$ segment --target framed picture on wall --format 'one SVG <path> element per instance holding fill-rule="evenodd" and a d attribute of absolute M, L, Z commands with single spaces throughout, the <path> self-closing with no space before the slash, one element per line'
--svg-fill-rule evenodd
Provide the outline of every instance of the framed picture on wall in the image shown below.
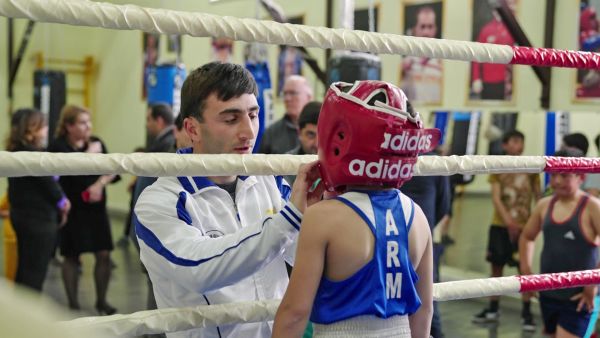
<path fill-rule="evenodd" d="M 512 65 L 472 62 L 471 66 L 468 86 L 469 100 L 483 102 L 490 101 L 496 104 L 500 102 L 509 103 L 513 102 L 514 83 L 513 70 Z M 472 23 L 472 41 L 483 43 L 510 45 L 515 45 L 514 39 L 496 11 L 490 5 L 488 0 L 473 0 Z M 505 0 L 515 16 L 517 13 L 518 0 Z"/>
<path fill-rule="evenodd" d="M 369 16 L 369 8 L 363 9 L 358 9 L 354 11 L 354 29 L 356 30 L 371 31 L 371 24 Z M 378 19 L 379 11 L 379 5 L 377 4 L 373 6 L 373 19 L 372 26 L 373 24 L 372 31 L 374 32 L 378 32 L 378 27 L 379 17 Z"/>
<path fill-rule="evenodd" d="M 143 60 L 143 68 L 142 95 L 142 99 L 145 99 L 147 95 L 148 76 L 150 73 L 150 68 L 155 66 L 159 58 L 160 54 L 160 34 L 142 33 Z"/>
<path fill-rule="evenodd" d="M 277 93 L 277 97 L 282 97 L 283 86 L 286 79 L 292 75 L 302 75 L 302 67 L 303 57 L 302 53 L 297 47 L 282 45 L 280 48 L 280 53 L 278 59 L 278 70 Z M 292 17 L 288 18 L 288 22 L 292 24 L 304 24 L 304 16 L 299 16 L 297 17 Z"/>
<path fill-rule="evenodd" d="M 219 38 L 211 37 L 211 57 L 213 61 L 218 61 L 223 63 L 227 63 L 232 62 L 233 54 L 233 50 L 234 40 L 224 37 Z"/>
<path fill-rule="evenodd" d="M 181 35 L 168 35 L 167 46 L 167 51 L 170 52 L 175 53 L 180 56 L 182 49 L 182 39 Z"/>
<path fill-rule="evenodd" d="M 580 51 L 595 52 L 600 51 L 600 40 L 599 23 L 596 12 L 600 7 L 600 0 L 582 0 L 581 3 L 579 17 L 579 23 L 578 46 Z M 600 100 L 600 71 L 592 69 L 578 69 L 576 72 L 575 97 L 576 101 Z"/>
<path fill-rule="evenodd" d="M 422 57 L 406 56 L 402 58 L 400 81 L 400 85 L 406 94 L 409 100 L 418 105 L 434 105 L 441 104 L 442 100 L 443 80 L 443 60 Z M 402 30 L 403 34 L 411 36 L 433 38 L 441 38 L 443 34 L 442 30 L 443 8 L 443 0 L 432 1 L 404 2 L 404 17 Z"/>

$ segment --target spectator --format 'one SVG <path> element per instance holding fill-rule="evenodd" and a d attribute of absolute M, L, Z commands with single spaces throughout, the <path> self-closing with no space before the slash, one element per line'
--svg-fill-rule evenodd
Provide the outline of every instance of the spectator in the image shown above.
<path fill-rule="evenodd" d="M 532 203 L 539 199 L 541 188 L 539 174 L 517 173 L 508 174 L 493 174 L 488 177 L 491 185 L 494 214 L 489 234 L 486 259 L 491 265 L 491 277 L 502 277 L 504 265 L 519 267 L 518 242 L 520 233 L 530 215 Z M 502 147 L 507 155 L 518 156 L 522 154 L 524 146 L 524 136 L 521 132 L 514 130 L 503 134 Z M 474 323 L 497 322 L 500 316 L 499 307 L 499 297 L 490 297 L 490 305 L 472 318 Z M 527 331 L 535 331 L 535 325 L 530 308 L 531 293 L 522 293 L 522 330 Z"/>
<path fill-rule="evenodd" d="M 299 143 L 298 136 L 298 121 L 300 113 L 304 107 L 313 97 L 313 92 L 306 79 L 299 75 L 292 75 L 287 78 L 284 85 L 283 92 L 284 103 L 286 111 L 284 116 L 266 129 L 263 135 L 260 145 L 260 153 L 271 154 L 283 154 L 297 147 Z"/>
<path fill-rule="evenodd" d="M 146 122 L 146 130 L 152 141 L 149 145 L 146 151 L 149 152 L 170 152 L 175 143 L 175 138 L 173 129 L 174 117 L 170 106 L 163 103 L 157 103 L 152 105 L 148 108 Z"/>
<path fill-rule="evenodd" d="M 543 232 L 544 241 L 540 264 L 540 273 L 553 273 L 597 269 L 599 261 L 597 244 L 600 233 L 600 201 L 579 189 L 586 175 L 574 173 L 551 173 L 550 178 L 553 194 L 540 200 L 534 209 L 522 233 L 519 245 L 522 258 L 520 263 L 522 275 L 532 274 L 532 261 L 535 241 L 539 233 Z M 560 289 L 540 292 L 540 306 L 544 324 L 544 332 L 557 338 L 576 337 L 587 337 L 586 333 L 594 306 L 594 299 L 597 293 L 597 284 L 583 287 Z M 558 151 L 554 156 L 563 157 L 582 157 L 583 153 L 577 149 L 571 148 Z"/>
<path fill-rule="evenodd" d="M 300 144 L 295 148 L 288 152 L 288 154 L 298 155 L 313 154 L 317 154 L 318 141 L 317 130 L 317 124 L 322 103 L 314 101 L 305 105 L 300 115 L 298 125 L 299 123 L 299 140 Z M 285 177 L 289 184 L 293 184 L 296 175 L 289 175 Z"/>
<path fill-rule="evenodd" d="M 583 186 L 584 190 L 589 193 L 595 197 L 600 197 L 600 174 L 587 174 Z M 600 134 L 598 134 L 594 140 L 597 149 L 600 154 Z"/>
<path fill-rule="evenodd" d="M 106 315 L 114 314 L 117 310 L 109 304 L 106 299 L 111 270 L 110 252 L 113 248 L 113 244 L 109 218 L 106 207 L 106 186 L 120 179 L 119 175 L 88 175 L 84 176 L 62 176 L 59 181 L 67 196 L 73 205 L 67 222 L 60 232 L 60 249 L 64 259 L 62 266 L 62 275 L 70 309 L 77 310 L 81 309 L 78 299 L 78 288 L 80 257 L 82 253 L 94 253 L 95 257 L 94 278 L 96 290 L 96 302 L 95 307 L 99 314 Z M 98 153 L 107 153 L 107 149 L 101 139 L 92 135 L 91 112 L 82 106 L 68 105 L 62 109 L 56 133 L 56 138 L 50 147 L 50 151 L 68 153 L 75 152 Z"/>
<path fill-rule="evenodd" d="M 56 179 L 50 176 L 40 177 L 25 176 L 27 177 L 9 177 L 8 182 L 8 199 L 10 203 L 10 209 L 9 216 L 16 234 L 18 260 L 15 282 L 41 292 L 50 260 L 55 246 L 59 225 L 65 223 L 71 204 L 64 194 Z M 6 147 L 8 151 L 40 151 L 44 150 L 48 135 L 48 128 L 44 115 L 40 111 L 32 109 L 19 109 L 12 116 L 10 133 Z"/>

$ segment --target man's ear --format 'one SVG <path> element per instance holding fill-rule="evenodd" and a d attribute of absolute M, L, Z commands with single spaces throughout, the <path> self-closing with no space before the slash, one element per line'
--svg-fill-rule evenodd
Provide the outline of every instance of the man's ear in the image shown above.
<path fill-rule="evenodd" d="M 188 117 L 184 119 L 184 123 L 183 128 L 189 137 L 193 144 L 194 143 L 200 142 L 201 138 L 201 132 L 199 126 L 199 122 L 194 118 L 192 117 Z"/>
<path fill-rule="evenodd" d="M 162 127 L 164 127 L 166 125 L 165 121 L 162 117 L 158 116 L 155 120 L 157 124 L 161 126 Z"/>

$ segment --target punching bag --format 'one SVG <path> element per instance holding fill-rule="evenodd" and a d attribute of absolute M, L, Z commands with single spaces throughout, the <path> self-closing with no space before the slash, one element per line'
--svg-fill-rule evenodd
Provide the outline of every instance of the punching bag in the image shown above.
<path fill-rule="evenodd" d="M 449 117 L 449 112 L 447 111 L 435 111 L 434 114 L 434 128 L 436 128 L 440 130 L 441 134 L 440 141 L 439 139 L 438 145 L 444 145 L 446 140 L 446 136 Z"/>
<path fill-rule="evenodd" d="M 185 66 L 182 64 L 162 64 L 156 66 L 150 67 L 148 72 L 147 79 L 148 86 L 147 91 L 147 101 L 149 105 L 157 103 L 164 103 L 169 104 L 172 108 L 174 116 L 179 115 L 181 100 L 181 89 L 186 76 Z"/>
<path fill-rule="evenodd" d="M 328 85 L 339 81 L 351 83 L 358 80 L 381 80 L 381 61 L 379 57 L 373 54 L 358 52 L 342 52 L 333 56 L 329 61 L 327 76 Z"/>
<path fill-rule="evenodd" d="M 34 107 L 42 112 L 46 116 L 48 123 L 49 138 L 52 139 L 56 129 L 60 115 L 61 110 L 66 103 L 66 82 L 65 73 L 60 71 L 44 70 L 36 70 L 34 73 Z"/>
<path fill-rule="evenodd" d="M 260 108 L 259 119 L 259 129 L 253 152 L 257 152 L 259 148 L 263 133 L 266 127 L 273 122 L 274 119 L 272 105 L 272 90 L 268 65 L 266 62 L 254 63 L 247 62 L 246 67 L 250 73 L 252 73 L 257 84 L 258 90 L 257 102 Z"/>
<path fill-rule="evenodd" d="M 474 155 L 477 153 L 478 139 L 481 112 L 454 112 L 453 117 L 454 125 L 451 149 L 450 153 L 453 155 Z M 471 183 L 474 179 L 474 175 L 470 174 L 458 174 L 451 177 L 452 182 L 458 184 L 466 184 Z"/>

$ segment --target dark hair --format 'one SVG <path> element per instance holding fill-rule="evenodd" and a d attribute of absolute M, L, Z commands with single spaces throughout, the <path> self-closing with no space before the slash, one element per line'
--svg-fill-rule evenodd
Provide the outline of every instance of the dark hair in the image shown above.
<path fill-rule="evenodd" d="M 308 124 L 312 124 L 317 125 L 321 108 L 323 102 L 313 101 L 306 104 L 302 110 L 299 116 L 298 122 L 300 131 Z"/>
<path fill-rule="evenodd" d="M 572 133 L 564 136 L 562 140 L 564 145 L 571 148 L 576 148 L 582 151 L 584 156 L 586 155 L 589 147 L 589 143 L 587 138 L 584 134 L 580 133 Z"/>
<path fill-rule="evenodd" d="M 152 104 L 149 106 L 151 115 L 153 120 L 160 118 L 162 118 L 166 125 L 168 126 L 173 124 L 174 120 L 173 112 L 172 111 L 171 106 L 166 103 L 161 102 L 157 102 Z"/>
<path fill-rule="evenodd" d="M 183 129 L 184 121 L 185 117 L 180 112 L 175 119 L 174 123 L 175 127 L 179 131 Z"/>
<path fill-rule="evenodd" d="M 569 148 L 566 148 L 556 151 L 553 156 L 558 157 L 582 157 L 585 155 L 584 154 L 580 149 L 573 147 Z"/>
<path fill-rule="evenodd" d="M 26 138 L 27 133 L 33 130 L 37 130 L 45 125 L 46 123 L 45 117 L 43 113 L 36 109 L 30 108 L 23 108 L 15 111 L 11 118 L 11 123 L 9 135 L 6 141 L 6 149 L 9 151 L 13 151 L 24 145 L 29 145 L 29 142 Z"/>
<path fill-rule="evenodd" d="M 502 139 L 502 143 L 505 144 L 509 142 L 511 138 L 518 138 L 522 140 L 526 139 L 525 138 L 524 134 L 521 132 L 517 130 L 512 130 L 504 133 Z"/>
<path fill-rule="evenodd" d="M 595 137 L 594 141 L 596 146 L 599 151 L 600 151 L 600 134 L 599 134 Z"/>
<path fill-rule="evenodd" d="M 252 94 L 257 95 L 258 91 L 256 83 L 251 73 L 240 65 L 229 63 L 211 62 L 200 67 L 192 71 L 186 79 L 182 87 L 181 96 L 181 113 L 184 118 L 193 117 L 202 123 L 203 119 L 202 115 L 205 105 L 205 101 L 211 94 L 215 93 L 218 99 L 222 101 L 227 101 L 245 94 Z"/>

